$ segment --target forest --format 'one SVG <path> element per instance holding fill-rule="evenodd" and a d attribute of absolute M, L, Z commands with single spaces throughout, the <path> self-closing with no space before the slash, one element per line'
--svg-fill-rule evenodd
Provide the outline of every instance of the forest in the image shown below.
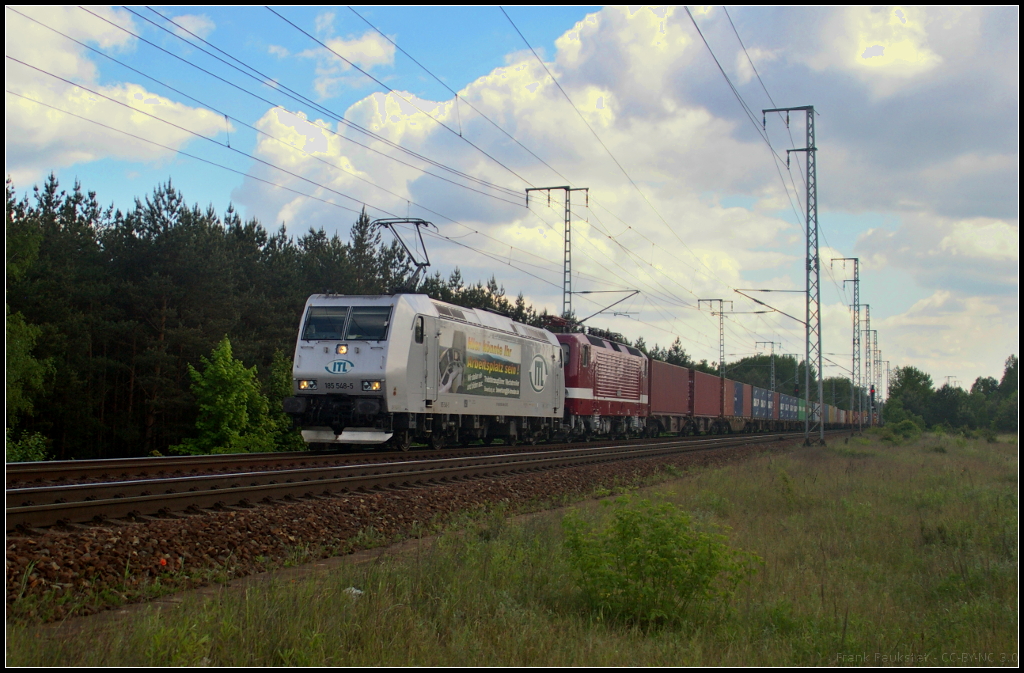
<path fill-rule="evenodd" d="M 1016 432 L 1018 428 L 1018 357 L 1011 354 L 1005 361 L 1003 375 L 999 381 L 992 377 L 978 377 L 968 391 L 947 383 L 936 389 L 929 375 L 911 366 L 897 368 L 892 377 L 889 399 L 885 407 L 885 420 L 895 423 L 910 420 L 922 430 L 930 428 L 985 430 L 999 432 Z"/>
<path fill-rule="evenodd" d="M 101 206 L 94 192 L 85 192 L 78 182 L 67 192 L 52 175 L 28 197 L 18 199 L 10 178 L 6 181 L 7 460 L 110 458 L 151 455 L 301 448 L 301 442 L 281 409 L 281 399 L 290 393 L 291 354 L 302 307 L 310 294 L 328 291 L 346 294 L 385 294 L 407 283 L 413 268 L 397 241 L 385 242 L 364 213 L 352 224 L 347 241 L 318 229 L 293 237 L 283 227 L 272 233 L 256 220 L 243 221 L 230 205 L 224 214 L 192 205 L 168 181 L 125 211 Z M 917 383 L 901 400 L 901 409 L 925 424 L 1007 426 L 1007 375 L 1000 384 L 989 378 L 974 383 L 985 403 L 977 402 L 974 389 L 961 397 Z M 521 322 L 543 327 L 548 316 L 529 305 L 521 294 L 511 301 L 496 279 L 468 283 L 457 268 L 445 279 L 438 273 L 423 278 L 414 290 L 454 304 L 500 311 Z M 728 364 L 727 377 L 767 388 L 771 387 L 768 355 Z M 635 345 L 655 358 L 716 373 L 718 363 L 694 362 L 677 339 L 670 347 L 649 346 L 640 338 Z M 776 389 L 792 394 L 803 379 L 803 363 L 791 356 L 776 358 Z M 825 401 L 848 407 L 850 381 L 841 378 L 825 382 Z M 1016 428 L 1016 361 L 1014 357 L 1013 424 Z"/>

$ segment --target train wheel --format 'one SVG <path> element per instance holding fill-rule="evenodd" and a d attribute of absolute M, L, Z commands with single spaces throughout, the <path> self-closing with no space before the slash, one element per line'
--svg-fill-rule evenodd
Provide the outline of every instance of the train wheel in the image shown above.
<path fill-rule="evenodd" d="M 519 437 L 516 435 L 510 435 L 505 438 L 505 442 L 507 446 L 517 446 L 519 443 Z"/>
<path fill-rule="evenodd" d="M 430 445 L 431 449 L 436 450 L 441 450 L 446 446 L 445 436 L 441 433 L 432 433 L 430 440 Z"/>
<path fill-rule="evenodd" d="M 484 436 L 481 440 L 483 445 L 486 446 L 490 446 L 493 442 L 495 437 L 488 435 Z"/>
<path fill-rule="evenodd" d="M 406 452 L 410 450 L 412 442 L 412 434 L 408 431 L 400 431 L 395 433 L 391 441 L 394 448 L 399 451 Z"/>

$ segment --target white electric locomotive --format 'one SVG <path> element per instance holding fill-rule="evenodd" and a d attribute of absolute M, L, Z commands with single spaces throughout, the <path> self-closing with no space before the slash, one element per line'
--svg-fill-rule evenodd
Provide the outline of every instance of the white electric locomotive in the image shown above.
<path fill-rule="evenodd" d="M 385 444 L 406 451 L 414 440 L 428 442 L 433 448 L 480 439 L 487 443 L 498 437 L 509 443 L 540 440 L 561 434 L 565 391 L 562 349 L 553 334 L 489 311 L 452 306 L 418 294 L 359 296 L 320 294 L 311 296 L 306 303 L 295 350 L 293 370 L 294 396 L 284 399 L 285 411 L 296 421 L 307 444 Z"/>

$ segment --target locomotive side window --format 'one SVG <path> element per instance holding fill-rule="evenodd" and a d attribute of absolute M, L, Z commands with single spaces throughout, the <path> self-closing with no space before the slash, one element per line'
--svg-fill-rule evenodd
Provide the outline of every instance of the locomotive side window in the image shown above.
<path fill-rule="evenodd" d="M 358 306 L 353 308 L 346 333 L 345 340 L 372 340 L 381 341 L 386 340 L 391 312 L 391 306 Z"/>
<path fill-rule="evenodd" d="M 416 319 L 414 331 L 415 331 L 415 343 L 424 343 L 424 319 L 422 316 L 418 316 Z"/>
<path fill-rule="evenodd" d="M 302 340 L 341 340 L 344 332 L 345 321 L 349 310 L 348 306 L 310 306 L 302 334 Z"/>
<path fill-rule="evenodd" d="M 560 344 L 562 353 L 561 360 L 560 364 L 565 365 L 569 363 L 570 353 L 570 348 L 569 344 L 563 343 Z"/>
<path fill-rule="evenodd" d="M 581 349 L 581 363 L 582 367 L 588 367 L 590 360 L 590 352 L 591 346 L 587 345 L 583 345 Z"/>

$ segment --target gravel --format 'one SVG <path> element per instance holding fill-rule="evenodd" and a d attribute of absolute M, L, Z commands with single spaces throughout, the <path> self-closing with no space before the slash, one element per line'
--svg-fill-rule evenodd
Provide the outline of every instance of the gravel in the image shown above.
<path fill-rule="evenodd" d="M 546 505 L 590 497 L 598 490 L 639 483 L 661 474 L 668 464 L 683 470 L 735 461 L 767 451 L 781 451 L 794 444 L 790 441 L 693 453 L 413 488 L 360 493 L 214 512 L 204 511 L 180 517 L 129 522 L 113 521 L 101 526 L 49 530 L 30 536 L 6 538 L 7 615 L 16 619 L 47 622 L 95 612 L 173 592 L 278 568 L 285 565 L 338 555 L 434 530 L 460 512 L 501 504 L 511 513 L 539 509 Z"/>

